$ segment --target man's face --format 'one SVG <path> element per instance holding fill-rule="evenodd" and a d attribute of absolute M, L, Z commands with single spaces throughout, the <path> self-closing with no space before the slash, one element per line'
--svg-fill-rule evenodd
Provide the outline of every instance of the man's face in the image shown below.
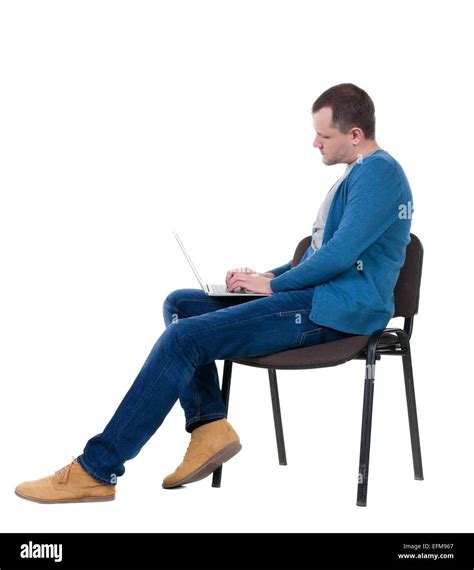
<path fill-rule="evenodd" d="M 316 136 L 312 146 L 320 150 L 324 164 L 329 165 L 352 162 L 355 148 L 353 144 L 353 140 L 352 130 L 345 134 L 339 131 L 339 129 L 332 126 L 332 109 L 329 107 L 324 107 L 313 114 L 313 125 L 316 132 Z"/>

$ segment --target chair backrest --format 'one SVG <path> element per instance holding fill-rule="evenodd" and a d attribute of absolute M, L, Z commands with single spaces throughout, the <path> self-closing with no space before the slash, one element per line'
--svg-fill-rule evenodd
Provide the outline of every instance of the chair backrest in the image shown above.
<path fill-rule="evenodd" d="M 401 316 L 407 318 L 413 317 L 418 312 L 423 256 L 423 247 L 418 237 L 414 234 L 410 234 L 411 240 L 406 249 L 406 255 L 404 264 L 400 271 L 399 277 L 394 291 L 395 311 L 393 317 Z M 300 241 L 296 248 L 292 262 L 292 268 L 298 265 L 304 253 L 311 242 L 311 236 L 307 236 Z"/>
<path fill-rule="evenodd" d="M 413 317 L 418 311 L 422 269 L 423 257 L 423 247 L 418 237 L 414 234 L 410 234 L 411 240 L 406 249 L 406 256 L 404 264 L 400 271 L 399 277 L 394 291 L 395 309 L 394 317 L 402 316 L 406 318 Z"/>
<path fill-rule="evenodd" d="M 295 250 L 293 259 L 291 265 L 292 268 L 298 265 L 304 253 L 309 246 L 311 242 L 311 236 L 307 236 L 300 241 Z"/>

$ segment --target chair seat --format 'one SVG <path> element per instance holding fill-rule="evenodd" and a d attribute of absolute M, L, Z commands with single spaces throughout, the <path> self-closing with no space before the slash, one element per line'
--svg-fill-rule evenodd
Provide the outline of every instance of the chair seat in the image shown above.
<path fill-rule="evenodd" d="M 267 355 L 252 357 L 245 357 L 231 358 L 232 362 L 257 367 L 276 369 L 306 369 L 328 367 L 338 365 L 353 359 L 364 352 L 367 347 L 370 336 L 366 335 L 357 335 L 343 339 L 306 347 L 287 350 Z M 388 346 L 392 346 L 398 343 L 398 338 L 396 334 L 386 333 L 383 336 L 379 344 L 379 349 Z"/>

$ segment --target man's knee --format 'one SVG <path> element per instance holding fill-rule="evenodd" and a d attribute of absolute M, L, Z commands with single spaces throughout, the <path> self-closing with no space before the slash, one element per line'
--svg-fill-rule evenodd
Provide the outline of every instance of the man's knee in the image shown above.
<path fill-rule="evenodd" d="M 163 315 L 165 322 L 167 326 L 171 323 L 176 321 L 179 317 L 178 312 L 178 304 L 179 300 L 183 298 L 183 289 L 177 289 L 168 294 L 163 303 Z"/>
<path fill-rule="evenodd" d="M 180 318 L 184 318 L 190 315 L 183 314 L 182 304 L 186 301 L 202 295 L 202 291 L 197 289 L 181 288 L 182 289 L 177 289 L 168 294 L 163 303 L 163 316 L 167 327 L 171 323 L 176 322 Z"/>

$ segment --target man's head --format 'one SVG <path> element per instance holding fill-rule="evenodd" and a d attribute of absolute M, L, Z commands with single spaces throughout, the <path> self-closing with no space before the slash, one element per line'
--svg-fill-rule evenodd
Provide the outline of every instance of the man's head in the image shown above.
<path fill-rule="evenodd" d="M 351 163 L 358 157 L 378 147 L 375 138 L 375 108 L 372 100 L 364 90 L 351 83 L 344 83 L 332 87 L 321 94 L 312 106 L 313 120 L 316 135 L 313 146 L 319 149 L 326 165 L 341 163 Z"/>

